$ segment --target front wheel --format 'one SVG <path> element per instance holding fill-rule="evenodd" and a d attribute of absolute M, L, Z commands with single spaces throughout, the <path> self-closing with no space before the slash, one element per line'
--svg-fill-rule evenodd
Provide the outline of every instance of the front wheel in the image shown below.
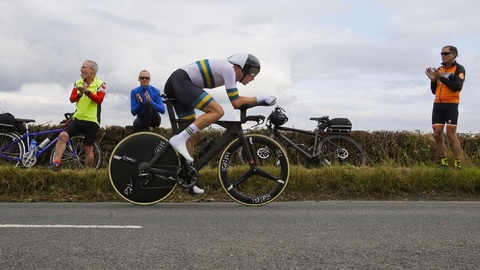
<path fill-rule="evenodd" d="M 242 147 L 242 143 L 240 139 L 236 139 L 230 143 L 222 154 L 219 161 L 219 177 L 222 187 L 232 199 L 241 204 L 249 206 L 257 206 L 264 205 L 273 201 L 283 192 L 288 182 L 289 176 L 289 160 L 283 147 L 271 138 L 257 134 L 246 135 L 247 147 Z M 252 152 L 252 160 L 248 160 L 249 155 L 246 151 Z M 239 153 L 244 158 L 239 162 Z"/>
<path fill-rule="evenodd" d="M 352 139 L 350 137 L 338 135 L 334 135 L 326 137 L 319 145 L 318 149 L 320 165 L 347 165 L 359 167 L 364 166 L 366 161 L 366 155 L 364 151 L 360 145 Z"/>
<path fill-rule="evenodd" d="M 123 139 L 115 148 L 112 152 L 109 162 L 108 170 L 110 181 L 116 192 L 124 199 L 132 203 L 140 205 L 148 205 L 157 203 L 168 197 L 174 190 L 177 184 L 176 179 L 170 176 L 175 175 L 179 164 L 179 160 L 176 152 L 170 147 L 166 138 L 160 135 L 149 132 L 139 132 L 131 135 Z M 160 150 L 165 152 L 150 166 L 149 164 Z M 170 175 L 152 172 L 152 168 L 161 171 L 170 172 Z"/>
<path fill-rule="evenodd" d="M 85 150 L 83 142 L 84 140 L 84 135 L 72 136 L 67 143 L 66 147 L 61 159 L 62 168 L 69 169 L 81 169 L 85 168 Z M 96 170 L 101 166 L 102 156 L 102 152 L 100 147 L 96 141 L 93 147 L 94 161 L 93 166 Z M 53 149 L 51 153 L 50 159 L 50 163 L 54 163 L 55 153 L 55 149 Z"/>

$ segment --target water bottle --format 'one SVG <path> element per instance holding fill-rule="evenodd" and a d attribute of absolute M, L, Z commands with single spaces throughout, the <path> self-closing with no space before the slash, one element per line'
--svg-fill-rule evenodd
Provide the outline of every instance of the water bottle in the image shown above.
<path fill-rule="evenodd" d="M 40 150 L 44 148 L 48 145 L 49 142 L 50 144 L 50 140 L 51 139 L 47 138 L 45 140 L 40 143 L 42 144 L 39 144 L 38 149 Z"/>
<path fill-rule="evenodd" d="M 37 145 L 35 139 L 32 139 L 31 142 L 30 148 L 30 152 L 36 153 L 37 147 Z"/>

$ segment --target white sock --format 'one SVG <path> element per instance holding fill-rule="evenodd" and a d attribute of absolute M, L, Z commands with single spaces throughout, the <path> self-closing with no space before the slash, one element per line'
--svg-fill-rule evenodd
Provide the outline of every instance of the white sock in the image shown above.
<path fill-rule="evenodd" d="M 188 152 L 188 150 L 186 146 L 186 142 L 189 137 L 199 131 L 199 129 L 192 123 L 184 130 L 179 134 L 172 137 L 169 141 L 173 148 L 181 154 L 187 161 L 192 162 L 193 162 L 193 159 Z"/>
<path fill-rule="evenodd" d="M 198 126 L 197 128 L 193 123 L 191 124 L 179 134 L 178 133 L 178 138 L 182 139 L 182 141 L 186 141 L 190 136 L 198 132 L 199 132 Z"/>

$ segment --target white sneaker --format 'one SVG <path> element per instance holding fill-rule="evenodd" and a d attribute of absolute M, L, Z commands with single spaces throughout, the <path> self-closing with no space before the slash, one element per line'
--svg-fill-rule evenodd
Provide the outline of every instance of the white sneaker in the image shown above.
<path fill-rule="evenodd" d="M 187 144 L 180 139 L 179 139 L 177 135 L 174 135 L 169 141 L 170 145 L 180 154 L 189 162 L 191 163 L 193 162 L 193 158 L 190 155 L 187 149 L 186 145 Z"/>
<path fill-rule="evenodd" d="M 194 194 L 204 194 L 204 190 L 196 186 L 194 186 L 191 188 L 191 192 Z"/>

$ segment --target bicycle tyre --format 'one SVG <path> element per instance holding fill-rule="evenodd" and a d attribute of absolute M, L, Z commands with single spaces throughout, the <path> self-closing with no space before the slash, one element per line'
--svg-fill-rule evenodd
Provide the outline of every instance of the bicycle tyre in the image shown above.
<path fill-rule="evenodd" d="M 149 132 L 139 132 L 131 135 L 123 139 L 113 150 L 109 162 L 108 169 L 110 182 L 115 190 L 122 198 L 131 203 L 141 205 L 151 205 L 162 201 L 170 195 L 176 187 L 177 183 L 175 180 L 171 180 L 159 175 L 142 172 L 141 176 L 139 166 L 143 166 L 151 161 L 160 148 L 168 144 L 168 139 L 158 134 Z M 176 152 L 172 147 L 168 147 L 164 153 L 152 166 L 164 169 L 168 169 L 176 172 L 179 165 L 179 160 Z"/>
<path fill-rule="evenodd" d="M 66 148 L 62 156 L 61 163 L 62 169 L 81 169 L 85 168 L 85 151 L 83 142 L 84 140 L 84 135 L 78 135 L 70 138 L 69 143 L 67 143 Z M 100 147 L 97 142 L 94 142 L 94 168 L 96 169 L 100 168 L 102 160 L 102 151 Z M 54 163 L 55 152 L 55 148 L 51 151 L 50 159 L 50 163 Z"/>
<path fill-rule="evenodd" d="M 0 130 L 0 164 L 11 164 L 13 163 L 18 164 L 25 153 L 25 143 L 21 139 L 16 143 L 12 143 L 16 140 L 21 138 L 21 136 L 15 132 L 4 130 Z"/>
<path fill-rule="evenodd" d="M 288 157 L 282 146 L 274 140 L 266 136 L 258 134 L 250 134 L 246 136 L 250 148 L 254 156 L 254 164 L 256 164 L 256 169 L 250 168 L 250 162 L 239 162 L 238 155 L 238 151 L 242 151 L 242 157 L 247 157 L 239 139 L 232 141 L 225 149 L 220 158 L 218 170 L 219 174 L 219 178 L 223 189 L 233 200 L 243 205 L 250 206 L 259 206 L 267 204 L 274 201 L 284 190 L 287 185 L 289 178 L 290 166 Z M 272 176 L 276 179 L 269 179 L 265 174 L 261 175 L 262 172 Z"/>
<path fill-rule="evenodd" d="M 323 139 L 319 145 L 318 149 L 320 165 L 348 165 L 358 167 L 364 166 L 366 162 L 366 155 L 364 150 L 359 144 L 349 137 L 340 135 L 332 135 Z"/>

